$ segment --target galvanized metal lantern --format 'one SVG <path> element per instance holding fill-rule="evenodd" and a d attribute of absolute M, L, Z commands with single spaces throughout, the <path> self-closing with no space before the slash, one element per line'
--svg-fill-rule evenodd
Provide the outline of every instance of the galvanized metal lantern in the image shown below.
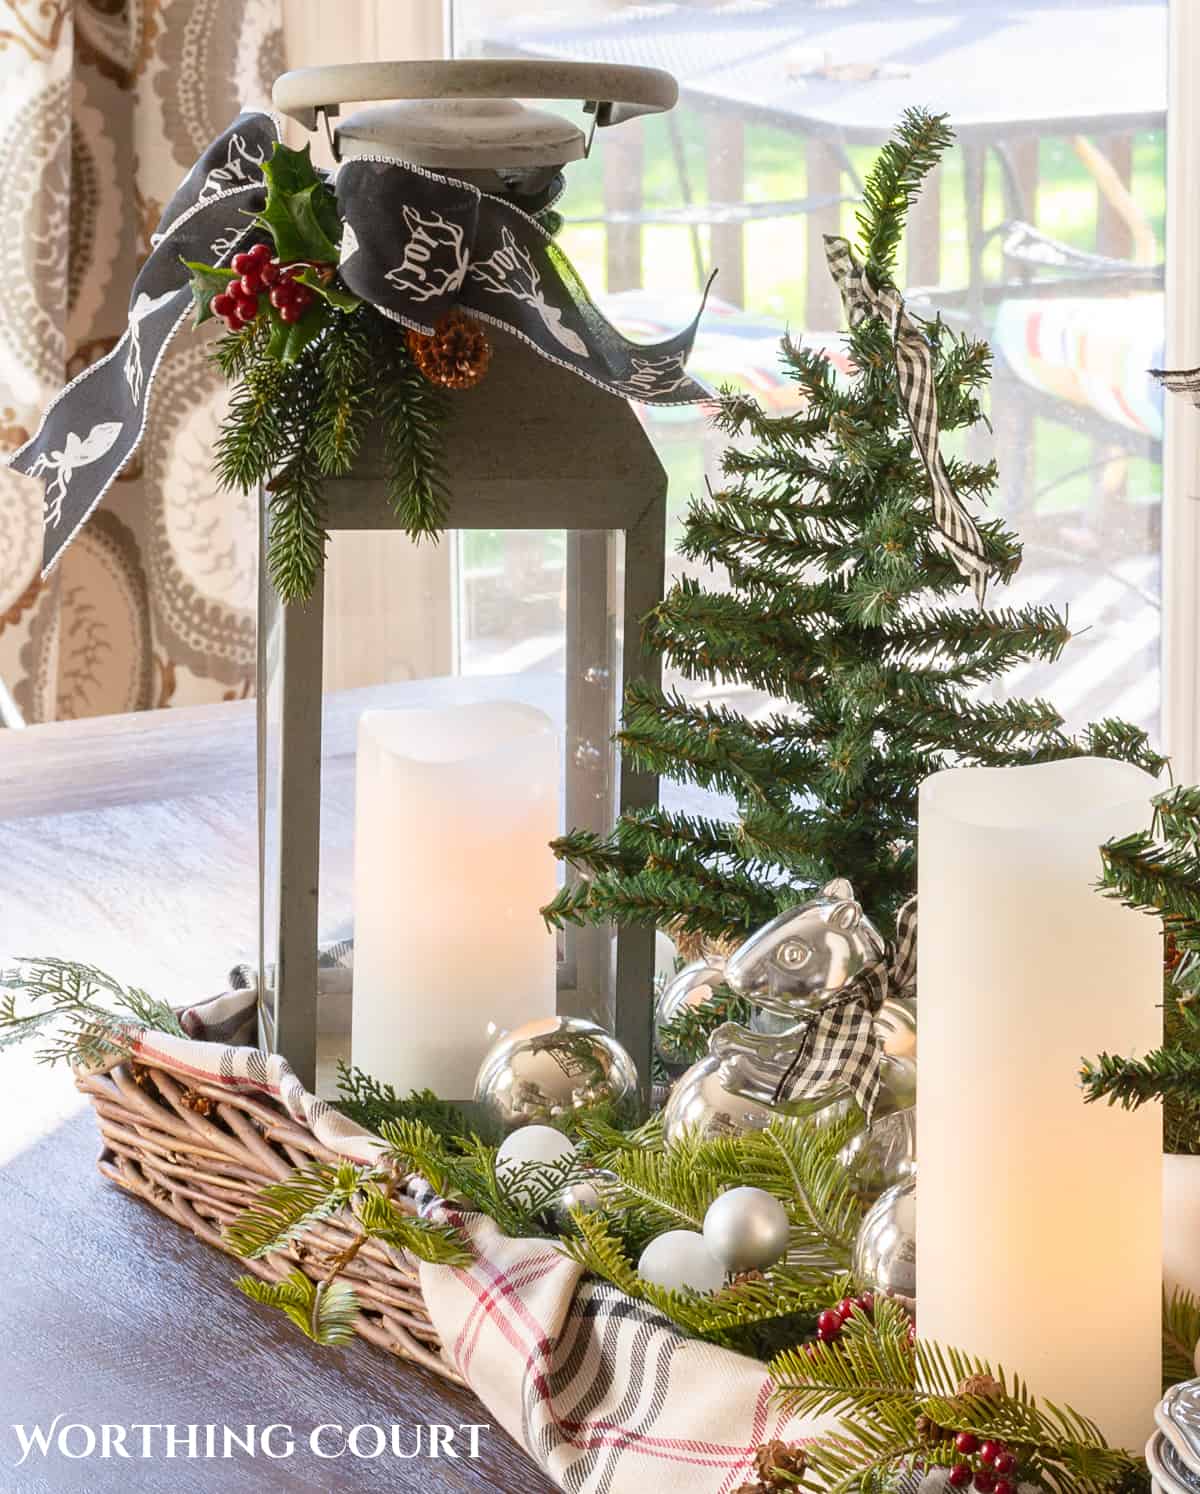
<path fill-rule="evenodd" d="M 437 712 L 446 703 L 514 702 L 517 712 L 535 707 L 551 719 L 559 745 L 553 796 L 557 824 L 605 831 L 621 810 L 657 802 L 654 776 L 621 769 L 612 744 L 623 681 L 636 673 L 657 681 L 660 661 L 643 653 L 638 622 L 663 594 L 667 476 L 630 404 L 554 363 L 500 328 L 489 329 L 494 357 L 480 385 L 454 395 L 445 441 L 449 483 L 448 530 L 563 531 L 562 676 L 416 680 L 413 673 L 446 673 L 447 658 L 417 666 L 391 637 L 427 625 L 427 615 L 374 567 L 364 531 L 394 531 L 381 445 L 369 442 L 350 476 L 326 483 L 324 498 L 332 538 L 324 575 L 306 604 L 281 604 L 267 579 L 260 582 L 258 723 L 261 896 L 260 990 L 265 1045 L 284 1054 L 306 1085 L 327 1088 L 332 1059 L 345 1056 L 359 960 L 319 971 L 318 948 L 354 936 L 368 878 L 374 919 L 392 918 L 395 956 L 386 972 L 400 992 L 409 979 L 418 985 L 398 1040 L 418 1047 L 463 1026 L 427 963 L 408 968 L 405 943 L 429 942 L 429 889 L 390 868 L 384 809 L 362 802 L 365 743 L 381 753 L 382 782 L 395 786 L 392 734 L 418 718 L 379 720 L 377 710 Z M 675 84 L 663 74 L 641 69 L 518 63 L 416 63 L 309 69 L 278 80 L 275 104 L 310 128 L 348 99 L 402 98 L 355 113 L 336 130 L 335 153 L 391 157 L 471 181 L 482 190 L 535 201 L 564 163 L 585 155 L 589 141 L 571 121 L 512 102 L 510 97 L 585 97 L 597 125 L 672 105 Z M 654 931 L 650 928 L 569 930 L 557 936 L 557 1012 L 597 1020 L 629 1050 L 646 1085 L 650 1071 Z M 444 932 L 448 960 L 469 949 L 478 963 L 478 1011 L 486 1012 L 493 973 L 504 965 L 493 935 L 471 948 L 484 900 L 508 896 L 510 876 L 501 839 L 501 863 L 475 878 L 468 847 L 462 886 L 441 889 L 455 911 Z M 496 777 L 493 810 L 499 819 L 526 788 L 540 746 L 530 738 Z M 440 836 L 421 774 L 431 769 L 423 747 L 413 751 L 413 835 Z M 345 633 L 348 595 L 378 664 L 365 672 L 332 671 L 331 658 L 359 657 Z M 472 1063 L 482 1058 L 488 1034 L 471 1029 Z M 348 551 L 357 554 L 358 580 L 342 563 Z M 367 839 L 378 862 L 364 871 Z M 357 872 L 353 844 L 356 813 L 359 829 Z M 526 911 L 542 931 L 536 905 Z M 439 814 L 453 818 L 453 797 Z"/>

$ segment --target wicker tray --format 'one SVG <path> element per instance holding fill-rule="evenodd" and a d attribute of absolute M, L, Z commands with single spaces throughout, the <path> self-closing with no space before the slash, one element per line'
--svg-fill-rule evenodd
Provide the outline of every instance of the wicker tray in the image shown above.
<path fill-rule="evenodd" d="M 223 1227 L 244 1209 L 262 1185 L 284 1179 L 299 1165 L 340 1160 L 275 1103 L 265 1098 L 234 1095 L 163 1066 L 127 1061 L 105 1074 L 77 1075 L 75 1084 L 88 1096 L 96 1112 L 103 1145 L 98 1164 L 102 1174 L 217 1249 L 229 1253 L 222 1236 Z M 454 1383 L 465 1383 L 443 1358 L 439 1337 L 427 1314 L 414 1264 L 368 1240 L 343 1274 L 362 1305 L 356 1331 L 365 1339 L 404 1360 L 416 1361 Z M 327 1260 L 358 1233 L 334 1217 L 314 1226 L 288 1249 L 261 1260 L 238 1260 L 243 1269 L 270 1281 L 280 1279 L 296 1266 L 316 1281 L 325 1274 Z M 402 1198 L 396 1202 L 414 1212 L 416 1207 Z"/>

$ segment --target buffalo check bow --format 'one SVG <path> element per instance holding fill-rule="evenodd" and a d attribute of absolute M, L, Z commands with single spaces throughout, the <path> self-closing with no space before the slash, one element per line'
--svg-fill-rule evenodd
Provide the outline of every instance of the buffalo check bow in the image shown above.
<path fill-rule="evenodd" d="M 881 1086 L 882 1047 L 873 1020 L 889 995 L 910 996 L 916 993 L 917 899 L 913 896 L 901 907 L 897 916 L 897 937 L 882 961 L 864 971 L 857 979 L 818 1010 L 804 1028 L 797 1051 L 777 1085 L 773 1098 L 775 1103 L 818 1095 L 840 1084 L 848 1088 L 870 1123 Z"/>
<path fill-rule="evenodd" d="M 898 386 L 916 449 L 930 479 L 936 543 L 951 557 L 961 574 L 969 579 L 979 604 L 983 605 L 987 582 L 991 573 L 980 532 L 955 491 L 940 451 L 932 350 L 926 333 L 906 308 L 899 291 L 890 284 L 874 286 L 845 238 L 825 235 L 827 263 L 841 294 L 851 328 L 870 317 L 879 317 L 887 324 L 893 339 Z"/>

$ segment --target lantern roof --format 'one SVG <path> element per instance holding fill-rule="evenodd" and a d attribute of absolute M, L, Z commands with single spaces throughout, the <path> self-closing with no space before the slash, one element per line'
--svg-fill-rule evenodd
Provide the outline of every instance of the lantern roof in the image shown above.
<path fill-rule="evenodd" d="M 651 502 L 666 491 L 666 472 L 631 404 L 545 358 L 510 333 L 489 326 L 494 351 L 486 377 L 474 388 L 453 393 L 443 439 L 450 498 L 447 527 L 608 529 L 632 526 Z M 325 480 L 330 528 L 395 528 L 395 520 L 388 505 L 386 480 L 389 470 L 380 432 L 369 432 L 357 462 L 347 477 Z"/>

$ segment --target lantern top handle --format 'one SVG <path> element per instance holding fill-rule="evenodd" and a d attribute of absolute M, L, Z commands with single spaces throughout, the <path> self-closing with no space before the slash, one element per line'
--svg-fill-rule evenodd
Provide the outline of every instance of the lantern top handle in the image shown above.
<path fill-rule="evenodd" d="M 318 111 L 335 117 L 344 103 L 383 100 L 484 99 L 581 99 L 599 127 L 609 126 L 637 116 L 672 109 L 678 98 L 678 85 L 672 75 L 659 69 L 621 64 L 547 61 L 532 59 L 459 59 L 455 60 L 385 61 L 309 67 L 283 73 L 273 84 L 274 107 L 309 130 L 316 129 Z"/>

